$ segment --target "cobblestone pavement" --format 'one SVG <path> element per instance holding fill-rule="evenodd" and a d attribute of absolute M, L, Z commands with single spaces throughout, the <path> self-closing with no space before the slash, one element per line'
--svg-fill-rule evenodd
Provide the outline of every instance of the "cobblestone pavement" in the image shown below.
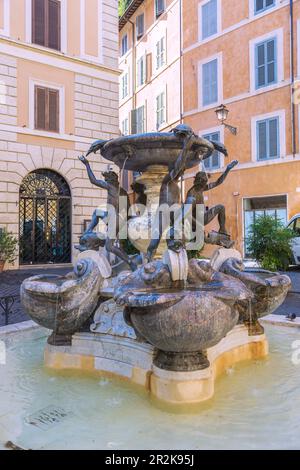
<path fill-rule="evenodd" d="M 20 299 L 19 295 L 21 283 L 27 278 L 33 276 L 46 273 L 64 275 L 72 270 L 71 266 L 65 267 L 49 267 L 45 268 L 34 268 L 5 271 L 0 273 L 0 326 L 5 325 L 5 315 L 4 313 L 5 301 L 1 298 L 6 297 L 13 297 L 13 304 L 11 304 L 11 300 L 9 299 L 10 306 L 8 318 L 8 324 L 13 324 L 29 320 L 20 303 Z"/>
<path fill-rule="evenodd" d="M 24 279 L 36 275 L 46 273 L 64 275 L 72 270 L 71 266 L 63 267 L 52 267 L 51 266 L 44 268 L 35 268 L 6 271 L 0 274 L 0 297 L 14 296 L 14 303 L 11 305 L 10 312 L 8 316 L 8 324 L 18 323 L 29 319 L 23 310 L 21 305 L 19 296 L 20 286 Z M 274 313 L 280 315 L 285 315 L 294 313 L 300 317 L 300 267 L 295 268 L 291 268 L 291 270 L 285 274 L 289 275 L 292 281 L 292 292 L 289 293 L 287 298 L 281 307 Z M 3 300 L 0 304 L 0 326 L 5 326 L 4 303 Z"/>

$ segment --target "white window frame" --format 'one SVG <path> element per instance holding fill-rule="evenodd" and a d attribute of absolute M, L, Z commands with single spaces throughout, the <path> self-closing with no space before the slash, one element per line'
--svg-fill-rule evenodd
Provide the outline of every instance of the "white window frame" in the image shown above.
<path fill-rule="evenodd" d="M 154 20 L 157 21 L 161 18 L 161 16 L 165 13 L 167 9 L 166 0 L 164 0 L 164 11 L 158 16 L 157 17 L 156 1 L 157 0 L 154 0 Z"/>
<path fill-rule="evenodd" d="M 216 133 L 218 132 L 220 135 L 220 142 L 224 144 L 225 138 L 225 131 L 224 126 L 217 126 L 202 130 L 198 132 L 199 137 L 203 137 L 204 135 Z M 209 170 L 209 173 L 220 172 L 225 165 L 225 159 L 224 155 L 220 152 L 219 151 L 220 164 L 220 168 L 216 169 Z M 199 170 L 202 172 L 204 168 L 205 170 L 204 163 L 200 162 L 199 166 Z"/>
<path fill-rule="evenodd" d="M 137 88 L 139 88 L 145 85 L 146 84 L 147 74 L 147 61 L 146 54 L 147 53 L 143 54 L 137 59 L 137 65 L 136 69 L 137 77 Z M 140 72 L 141 72 L 139 64 L 140 64 L 140 61 L 144 61 L 143 77 L 140 76 Z M 142 80 L 139 79 L 142 78 Z"/>
<path fill-rule="evenodd" d="M 167 110 L 167 104 L 168 100 L 167 93 L 167 87 L 165 86 L 157 95 L 156 93 L 155 102 L 155 113 L 156 119 L 155 126 L 157 131 L 158 131 L 163 128 L 166 127 L 168 121 Z M 164 95 L 164 120 L 158 125 L 158 121 L 157 117 L 158 117 L 157 98 L 162 95 L 163 93 Z"/>
<path fill-rule="evenodd" d="M 202 38 L 202 8 L 205 4 L 209 3 L 210 0 L 202 0 L 198 5 L 198 42 L 201 43 L 211 40 L 215 38 L 221 33 L 222 29 L 222 7 L 221 0 L 217 0 L 217 32 L 214 34 L 210 36 L 203 39 Z"/>
<path fill-rule="evenodd" d="M 257 164 L 272 164 L 277 161 L 286 157 L 286 122 L 285 109 L 274 111 L 266 114 L 255 116 L 251 118 L 251 156 L 252 162 L 255 162 Z M 271 159 L 259 160 L 257 154 L 257 141 L 258 143 L 257 134 L 257 122 L 268 119 L 276 118 L 277 116 L 279 119 L 279 149 L 280 153 L 279 157 L 275 159 Z"/>
<path fill-rule="evenodd" d="M 3 28 L 0 29 L 0 35 L 9 37 L 10 35 L 10 0 L 4 0 L 3 3 Z"/>
<path fill-rule="evenodd" d="M 122 135 L 127 136 L 125 135 L 129 135 L 129 117 L 127 117 L 122 120 L 121 127 Z M 125 125 L 123 124 L 128 123 Z"/>
<path fill-rule="evenodd" d="M 127 99 L 129 95 L 129 85 L 130 87 L 129 80 L 129 71 L 127 70 L 125 70 L 121 76 L 120 80 L 121 80 L 120 98 L 122 102 L 123 101 Z M 124 87 L 123 79 L 124 79 L 127 74 L 127 91 L 126 95 L 123 95 L 123 91 Z"/>
<path fill-rule="evenodd" d="M 147 115 L 147 111 L 146 102 L 143 103 L 135 107 L 136 111 L 139 109 L 143 108 L 143 122 L 142 120 L 143 125 L 142 128 L 143 126 L 142 132 L 137 132 L 138 134 L 141 133 L 145 133 L 147 130 L 147 119 L 146 121 Z"/>
<path fill-rule="evenodd" d="M 167 49 L 166 42 L 167 44 L 166 38 L 166 34 L 165 34 L 158 39 L 160 40 L 155 43 L 155 60 L 156 58 L 155 65 L 155 70 L 158 71 L 162 69 L 167 63 Z M 161 50 L 161 43 L 163 41 L 164 48 L 165 49 Z M 158 55 L 157 51 L 157 46 L 159 45 L 160 51 Z M 160 64 L 158 67 L 158 57 L 160 60 Z M 163 63 L 161 63 L 161 59 L 163 58 Z"/>
<path fill-rule="evenodd" d="M 275 7 L 276 9 L 280 3 L 279 4 L 279 0 L 275 0 L 275 2 L 274 6 L 262 11 L 258 13 L 255 13 L 255 0 L 249 0 L 249 17 L 252 18 L 257 18 L 264 15 L 268 14 L 274 11 Z"/>
<path fill-rule="evenodd" d="M 121 41 L 121 45 L 120 58 L 122 58 L 126 56 L 126 55 L 129 51 L 129 50 L 128 33 L 126 33 L 122 36 Z M 123 55 L 123 40 L 126 36 L 127 38 L 127 50 Z"/>
<path fill-rule="evenodd" d="M 60 51 L 55 51 L 55 49 L 50 49 L 56 52 L 67 53 L 67 29 L 68 25 L 67 18 L 67 0 L 59 0 L 61 4 L 61 47 Z M 32 0 L 26 0 L 25 8 L 26 8 L 25 12 L 26 30 L 25 32 L 26 42 L 32 44 L 36 45 L 38 47 L 45 47 L 37 45 L 32 42 Z"/>
<path fill-rule="evenodd" d="M 135 19 L 136 36 L 136 40 L 139 41 L 140 41 L 145 34 L 145 12 L 142 12 L 138 14 Z M 139 38 L 138 36 L 137 23 L 137 19 L 142 16 L 144 17 L 143 22 L 144 27 L 143 29 L 143 33 Z"/>
<path fill-rule="evenodd" d="M 57 138 L 58 134 L 65 134 L 65 88 L 63 85 L 55 83 L 43 81 L 35 79 L 29 79 L 29 98 L 28 102 L 29 116 L 29 129 L 36 131 L 41 135 L 48 136 L 46 137 L 52 136 Z M 37 86 L 53 89 L 59 91 L 59 129 L 58 133 L 50 132 L 43 130 L 39 130 L 35 129 L 35 87 Z"/>
<path fill-rule="evenodd" d="M 255 94 L 259 93 L 263 90 L 275 88 L 279 86 L 284 80 L 284 58 L 283 35 L 283 29 L 279 28 L 268 33 L 262 36 L 254 38 L 249 42 L 250 64 L 250 90 L 251 94 Z M 276 38 L 277 46 L 277 83 L 267 85 L 263 87 L 256 89 L 256 62 L 255 57 L 256 49 L 256 45 L 273 38 Z"/>
<path fill-rule="evenodd" d="M 198 62 L 198 106 L 199 110 L 204 110 L 214 108 L 223 102 L 223 57 L 222 53 L 219 53 L 204 59 Z M 203 105 L 202 87 L 203 81 L 203 75 L 202 70 L 202 66 L 206 64 L 216 59 L 217 59 L 218 83 L 218 98 L 216 102 L 208 105 Z"/>

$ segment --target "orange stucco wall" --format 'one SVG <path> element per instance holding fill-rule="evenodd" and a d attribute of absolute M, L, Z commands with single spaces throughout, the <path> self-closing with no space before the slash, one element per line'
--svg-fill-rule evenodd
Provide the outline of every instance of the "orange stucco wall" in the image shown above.
<path fill-rule="evenodd" d="M 207 193 L 205 204 L 211 206 L 221 203 L 227 207 L 227 224 L 233 238 L 237 240 L 237 248 L 243 249 L 243 198 L 259 196 L 287 195 L 287 205 L 288 219 L 300 211 L 300 163 L 298 106 L 295 107 L 296 155 L 294 160 L 292 154 L 292 137 L 290 67 L 290 38 L 289 9 L 288 5 L 272 10 L 263 15 L 251 18 L 248 1 L 232 0 L 222 1 L 221 33 L 214 38 L 206 40 L 203 44 L 198 42 L 198 0 L 184 1 L 183 23 L 184 37 L 183 84 L 185 121 L 198 133 L 219 126 L 214 109 L 224 101 L 229 110 L 228 122 L 239 129 L 236 136 L 224 129 L 224 141 L 229 153 L 229 158 L 225 160 L 225 167 L 232 159 L 238 159 L 241 165 L 233 170 L 223 185 Z M 250 85 L 250 41 L 278 29 L 283 29 L 283 81 L 271 89 L 266 88 L 258 93 L 252 91 Z M 253 117 L 279 111 L 284 111 L 286 130 L 285 134 L 286 146 L 285 155 L 280 159 L 262 164 L 252 160 L 254 156 L 251 123 Z M 222 68 L 223 96 L 216 105 L 202 111 L 198 93 L 200 86 L 198 72 L 198 63 L 219 53 L 222 53 Z M 297 22 L 300 18 L 300 1 L 294 3 L 295 50 L 294 55 L 296 76 L 298 51 L 297 40 Z M 189 177 L 185 182 L 186 191 L 193 182 Z M 211 179 L 216 179 L 223 169 L 213 175 Z M 215 221 L 210 228 L 218 228 Z M 193 22 L 190 18 L 196 18 Z"/>

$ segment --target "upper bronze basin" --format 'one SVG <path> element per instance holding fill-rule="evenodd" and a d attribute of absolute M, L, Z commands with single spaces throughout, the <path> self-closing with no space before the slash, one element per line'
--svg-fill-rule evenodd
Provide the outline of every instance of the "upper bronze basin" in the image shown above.
<path fill-rule="evenodd" d="M 152 165 L 170 166 L 176 162 L 179 153 L 183 146 L 183 139 L 171 132 L 167 133 L 162 133 L 156 132 L 153 133 L 125 136 L 112 140 L 106 143 L 101 150 L 102 156 L 107 160 L 114 162 L 119 168 L 134 171 L 138 171 L 142 172 Z M 201 158 L 208 150 L 212 148 L 212 144 L 208 140 L 198 137 L 197 142 L 193 145 L 192 149 L 189 153 L 186 168 L 192 168 L 198 164 Z"/>

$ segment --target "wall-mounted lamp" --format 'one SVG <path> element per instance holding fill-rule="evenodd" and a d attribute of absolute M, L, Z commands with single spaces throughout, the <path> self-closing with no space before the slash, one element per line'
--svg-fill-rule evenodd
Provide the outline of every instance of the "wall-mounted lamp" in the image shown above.
<path fill-rule="evenodd" d="M 226 106 L 222 104 L 222 105 L 219 106 L 215 111 L 218 119 L 224 127 L 230 130 L 230 131 L 233 135 L 237 135 L 237 128 L 226 123 L 224 122 L 227 120 L 229 112 L 228 108 L 226 108 Z"/>

